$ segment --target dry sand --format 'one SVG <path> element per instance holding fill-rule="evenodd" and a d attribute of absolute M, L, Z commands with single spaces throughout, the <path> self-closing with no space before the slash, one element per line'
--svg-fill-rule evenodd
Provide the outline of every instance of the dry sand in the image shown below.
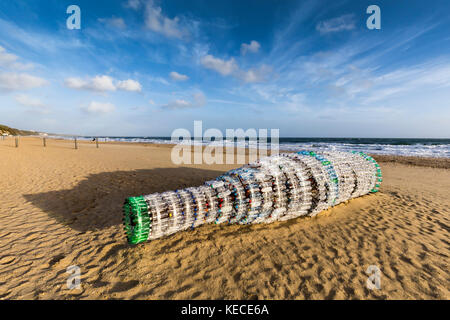
<path fill-rule="evenodd" d="M 94 143 L 79 143 L 79 150 L 74 150 L 71 142 L 48 140 L 46 149 L 38 138 L 21 138 L 19 148 L 14 148 L 14 140 L 10 138 L 0 143 L 0 299 L 109 299 L 327 299 L 450 299 L 449 247 L 450 205 L 450 173 L 448 163 L 441 168 L 403 164 L 398 161 L 380 162 L 385 178 L 380 193 L 352 200 L 320 214 L 314 218 L 300 218 L 285 222 L 251 226 L 223 226 L 209 225 L 136 246 L 126 244 L 121 225 L 121 207 L 125 197 L 158 192 L 200 184 L 238 165 L 205 165 L 177 167 L 170 162 L 170 149 L 166 146 L 123 144 L 103 144 L 97 150 Z M 77 264 L 82 272 L 81 289 L 68 290 L 66 267 Z M 368 265 L 377 265 L 381 270 L 381 290 L 368 290 L 366 286 Z M 416 164 L 425 162 L 415 159 Z"/>

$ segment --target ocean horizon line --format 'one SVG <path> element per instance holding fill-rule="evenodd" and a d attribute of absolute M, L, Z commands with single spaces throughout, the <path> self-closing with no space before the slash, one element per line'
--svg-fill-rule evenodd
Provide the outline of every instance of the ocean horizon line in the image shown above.
<path fill-rule="evenodd" d="M 300 137 L 280 137 L 278 140 L 279 149 L 289 151 L 314 150 L 359 151 L 367 153 L 385 155 L 413 156 L 426 157 L 450 158 L 450 139 L 444 138 L 342 138 Z M 74 139 L 75 136 L 79 141 L 97 139 L 109 142 L 141 143 L 160 144 L 200 144 L 204 145 L 227 142 L 236 143 L 236 146 L 247 148 L 252 147 L 248 139 L 242 140 L 223 138 L 211 141 L 207 140 L 195 141 L 193 136 L 188 139 L 178 140 L 178 143 L 169 137 L 147 136 L 100 136 L 88 135 L 84 136 L 66 135 L 48 135 L 47 137 L 55 139 Z M 257 147 L 272 149 L 270 136 L 265 140 L 257 140 Z"/>

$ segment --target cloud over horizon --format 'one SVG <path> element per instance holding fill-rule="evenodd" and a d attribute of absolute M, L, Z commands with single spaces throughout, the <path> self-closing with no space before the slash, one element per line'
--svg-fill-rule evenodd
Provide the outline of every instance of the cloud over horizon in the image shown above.
<path fill-rule="evenodd" d="M 41 87 L 46 85 L 50 82 L 42 78 L 25 73 L 0 72 L 0 91 L 7 92 L 15 91 L 24 90 Z"/>
<path fill-rule="evenodd" d="M 185 109 L 198 108 L 202 107 L 206 105 L 206 99 L 205 95 L 201 92 L 198 92 L 192 95 L 192 99 L 188 101 L 183 99 L 177 99 L 168 103 L 168 104 L 162 106 L 163 109 L 175 110 L 180 109 Z"/>
<path fill-rule="evenodd" d="M 91 114 L 107 114 L 115 111 L 117 107 L 113 104 L 108 102 L 101 102 L 93 101 L 86 107 L 82 107 L 81 109 L 85 112 Z"/>

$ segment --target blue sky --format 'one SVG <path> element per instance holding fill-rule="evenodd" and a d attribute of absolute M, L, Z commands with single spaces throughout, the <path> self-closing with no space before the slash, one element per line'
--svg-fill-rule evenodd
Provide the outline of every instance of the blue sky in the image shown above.
<path fill-rule="evenodd" d="M 36 0 L 22 1 L 15 0 L 0 2 L 0 123 L 24 129 L 85 135 L 169 136 L 175 128 L 185 128 L 193 132 L 193 120 L 203 120 L 203 128 L 280 128 L 280 136 L 331 137 L 450 137 L 450 2 L 405 0 L 389 1 L 292 1 L 248 0 L 200 1 L 101 0 L 91 1 Z M 381 30 L 370 30 L 366 27 L 367 7 L 374 4 L 381 8 Z M 81 8 L 81 30 L 67 30 L 67 7 L 74 4 Z"/>

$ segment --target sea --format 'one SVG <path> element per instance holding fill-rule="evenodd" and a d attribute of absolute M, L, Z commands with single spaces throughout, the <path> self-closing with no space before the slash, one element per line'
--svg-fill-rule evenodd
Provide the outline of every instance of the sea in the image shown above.
<path fill-rule="evenodd" d="M 450 139 L 433 139 L 389 138 L 327 138 L 287 137 L 279 137 L 279 149 L 292 151 L 311 150 L 317 150 L 360 151 L 373 154 L 411 156 L 426 157 L 450 158 Z M 170 137 L 132 137 L 110 136 L 99 137 L 87 136 L 76 136 L 80 140 L 92 140 L 97 137 L 101 141 L 113 141 L 139 143 L 170 144 L 196 144 L 200 143 L 204 145 L 212 143 L 205 141 L 201 142 L 193 141 L 172 141 Z M 249 147 L 249 140 L 237 142 L 235 140 L 235 145 L 245 147 Z M 258 142 L 261 147 L 271 148 L 271 142 L 269 137 L 267 142 Z M 212 144 L 219 144 L 224 142 L 229 144 L 234 141 L 225 140 L 223 141 L 213 141 Z M 53 138 L 72 139 L 74 137 L 65 136 L 48 136 Z"/>

